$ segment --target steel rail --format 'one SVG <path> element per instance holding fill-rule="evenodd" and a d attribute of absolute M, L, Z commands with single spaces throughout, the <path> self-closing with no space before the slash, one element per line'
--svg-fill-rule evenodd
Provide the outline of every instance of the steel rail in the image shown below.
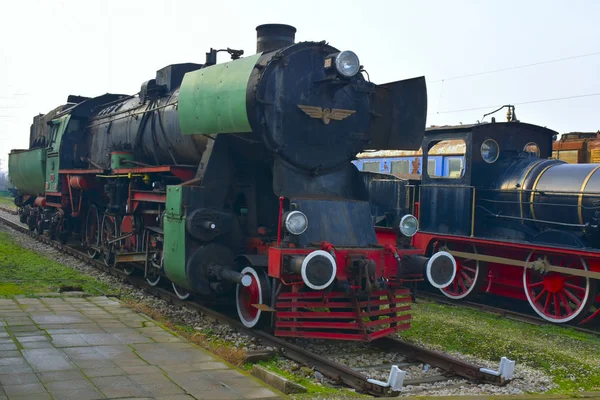
<path fill-rule="evenodd" d="M 280 349 L 283 356 L 299 363 L 313 367 L 325 376 L 339 383 L 343 383 L 359 392 L 379 397 L 388 396 L 397 396 L 401 392 L 394 392 L 389 388 L 369 382 L 367 377 L 354 369 L 307 350 L 282 338 L 277 337 L 265 331 L 250 329 L 246 327 L 238 320 L 202 304 L 179 299 L 174 293 L 159 287 L 151 287 L 142 276 L 129 275 L 123 271 L 106 265 L 102 262 L 91 258 L 85 253 L 69 245 L 64 245 L 45 236 L 30 230 L 22 224 L 9 220 L 0 215 L 0 222 L 41 242 L 51 246 L 82 261 L 86 262 L 111 275 L 124 280 L 128 283 L 156 297 L 172 304 L 194 310 L 202 315 L 231 327 L 246 334 L 260 339 L 263 343 Z M 390 351 L 394 350 L 406 353 L 409 359 L 429 364 L 441 369 L 450 375 L 456 375 L 473 381 L 491 383 L 499 385 L 506 383 L 502 377 L 488 373 L 482 372 L 480 367 L 441 353 L 423 348 L 396 338 L 384 337 L 371 342 L 374 346 Z"/>
<path fill-rule="evenodd" d="M 5 206 L 0 206 L 0 211 L 1 211 L 12 214 L 13 215 L 17 215 L 17 211 L 13 208 L 9 208 Z"/>

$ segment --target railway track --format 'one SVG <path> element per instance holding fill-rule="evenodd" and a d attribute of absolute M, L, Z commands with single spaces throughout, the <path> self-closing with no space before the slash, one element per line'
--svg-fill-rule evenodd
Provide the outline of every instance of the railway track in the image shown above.
<path fill-rule="evenodd" d="M 495 307 L 488 304 L 472 301 L 466 301 L 462 300 L 458 302 L 449 299 L 443 295 L 427 291 L 427 292 L 420 291 L 417 297 L 417 302 L 419 298 L 429 300 L 441 304 L 471 309 L 495 314 L 504 318 L 522 322 L 538 326 L 556 326 L 555 324 L 551 324 L 542 318 L 529 314 L 518 312 L 504 308 Z M 564 326 L 579 332 L 597 336 L 600 336 L 600 330 L 586 328 L 573 324 L 565 324 Z"/>
<path fill-rule="evenodd" d="M 101 261 L 93 259 L 76 247 L 68 244 L 64 245 L 31 231 L 23 225 L 6 217 L 3 213 L 17 214 L 12 210 L 0 206 L 0 223 L 27 235 L 91 265 L 101 270 L 174 305 L 191 309 L 220 323 L 226 324 L 239 331 L 259 339 L 265 345 L 277 348 L 283 356 L 298 363 L 314 368 L 330 380 L 354 389 L 358 392 L 369 394 L 377 397 L 398 395 L 399 391 L 393 391 L 391 387 L 383 385 L 368 378 L 363 372 L 367 370 L 389 369 L 393 364 L 356 367 L 352 367 L 333 361 L 330 356 L 317 354 L 308 350 L 302 346 L 272 335 L 265 331 L 249 329 L 235 318 L 199 303 L 181 300 L 172 292 L 163 288 L 150 286 L 143 277 L 128 274 L 121 270 L 107 266 Z M 441 375 L 405 380 L 405 384 L 417 385 L 421 383 L 437 382 L 457 378 L 463 378 L 476 382 L 500 385 L 507 383 L 503 376 L 453 357 L 415 345 L 394 337 L 385 337 L 367 344 L 381 351 L 402 353 L 404 361 L 398 364 L 399 368 L 422 363 L 442 371 Z"/>
<path fill-rule="evenodd" d="M 11 208 L 4 206 L 0 206 L 0 211 L 14 215 L 17 215 L 17 211 L 13 208 Z"/>

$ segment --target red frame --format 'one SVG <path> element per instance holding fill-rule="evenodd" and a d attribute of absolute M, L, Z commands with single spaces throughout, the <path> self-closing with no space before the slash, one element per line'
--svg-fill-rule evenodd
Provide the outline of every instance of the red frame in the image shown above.
<path fill-rule="evenodd" d="M 165 166 L 142 167 L 132 168 L 121 168 L 112 170 L 112 174 L 142 174 L 161 173 L 168 172 L 179 178 L 184 182 L 193 179 L 195 175 L 195 169 L 190 167 L 184 167 L 170 166 Z"/>
<path fill-rule="evenodd" d="M 424 254 L 420 249 L 398 249 L 392 244 L 370 248 L 337 248 L 329 242 L 323 242 L 320 247 L 306 248 L 284 247 L 276 242 L 269 243 L 259 237 L 248 239 L 247 245 L 249 253 L 268 255 L 268 275 L 279 282 L 281 286 L 273 303 L 274 311 L 274 328 L 276 336 L 342 340 L 370 341 L 410 328 L 411 291 L 402 285 L 406 282 L 419 281 L 423 279 L 422 275 L 398 279 L 398 259 L 407 254 Z M 375 261 L 377 277 L 387 279 L 387 288 L 369 293 L 360 292 L 360 287 L 352 286 L 348 287 L 348 292 L 333 292 L 329 289 L 317 291 L 304 291 L 305 285 L 299 274 L 289 274 L 283 271 L 283 257 L 291 255 L 307 255 L 316 250 L 327 251 L 335 257 L 337 268 L 336 277 L 343 281 L 351 281 L 349 266 L 353 257 L 362 256 Z M 395 243 L 395 233 L 394 240 L 388 234 L 389 241 Z M 388 308 L 380 308 L 385 304 Z"/>
<path fill-rule="evenodd" d="M 434 241 L 444 241 L 475 246 L 478 253 L 493 256 L 525 261 L 531 252 L 538 252 L 550 255 L 563 255 L 579 257 L 585 260 L 590 271 L 600 272 L 600 253 L 587 250 L 565 249 L 535 244 L 531 244 L 467 237 L 419 232 L 413 238 L 413 245 L 426 253 L 431 251 Z M 520 300 L 527 301 L 523 284 L 523 267 L 494 263 L 487 263 L 487 269 L 486 284 L 482 291 L 487 293 Z M 600 315 L 599 310 L 580 322 L 583 324 Z M 600 293 L 595 298 L 595 304 L 600 303 Z"/>

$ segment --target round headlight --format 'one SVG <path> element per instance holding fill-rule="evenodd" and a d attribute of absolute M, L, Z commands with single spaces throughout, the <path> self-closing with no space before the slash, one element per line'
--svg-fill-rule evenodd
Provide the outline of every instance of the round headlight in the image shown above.
<path fill-rule="evenodd" d="M 351 77 L 355 75 L 359 72 L 360 66 L 359 58 L 354 52 L 350 51 L 341 51 L 337 56 L 335 60 L 336 69 L 342 76 L 347 77 Z"/>
<path fill-rule="evenodd" d="M 300 211 L 293 211 L 286 215 L 285 222 L 285 226 L 288 232 L 294 235 L 299 235 L 305 232 L 307 228 L 308 224 L 308 220 L 305 214 Z"/>
<path fill-rule="evenodd" d="M 412 215 L 408 214 L 403 217 L 402 218 L 399 225 L 400 232 L 405 236 L 410 237 L 414 236 L 418 230 L 418 222 L 417 218 Z"/>

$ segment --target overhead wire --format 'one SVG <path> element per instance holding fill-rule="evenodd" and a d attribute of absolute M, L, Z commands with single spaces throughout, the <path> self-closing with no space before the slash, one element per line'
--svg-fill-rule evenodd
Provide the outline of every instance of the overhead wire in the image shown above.
<path fill-rule="evenodd" d="M 468 111 L 483 110 L 491 107 L 481 107 L 469 109 L 459 110 L 439 111 L 439 108 L 444 90 L 444 81 L 467 78 L 489 74 L 525 68 L 570 60 L 593 56 L 600 55 L 600 51 L 597 52 L 587 53 L 578 55 L 543 61 L 509 67 L 486 71 L 450 77 L 432 81 L 432 83 L 437 83 L 441 82 L 441 87 L 438 102 L 438 108 L 436 113 L 429 113 L 428 115 Z M 571 98 L 595 96 L 597 94 L 588 94 L 590 95 L 572 96 L 568 96 L 564 98 L 550 99 L 541 100 L 532 102 L 542 102 L 564 100 Z M 519 103 L 514 105 L 531 104 L 531 102 L 524 103 Z"/>
<path fill-rule="evenodd" d="M 442 79 L 431 81 L 431 83 L 444 82 L 444 81 L 460 79 L 501 72 L 518 69 L 541 65 L 558 62 L 587 57 L 598 55 L 600 55 L 600 51 L 597 52 L 589 53 L 561 58 L 557 59 L 549 60 L 526 64 L 515 66 L 486 71 L 444 78 Z"/>
<path fill-rule="evenodd" d="M 511 103 L 511 105 L 522 105 L 539 103 L 557 101 L 596 96 L 600 96 L 600 92 L 591 93 L 578 95 L 561 97 L 545 99 L 526 101 L 522 102 Z M 489 109 L 499 107 L 499 105 L 495 105 L 482 107 L 476 107 L 463 109 L 453 110 L 440 111 L 433 113 L 428 113 L 428 115 L 442 114 L 463 112 L 470 111 L 475 111 Z"/>

